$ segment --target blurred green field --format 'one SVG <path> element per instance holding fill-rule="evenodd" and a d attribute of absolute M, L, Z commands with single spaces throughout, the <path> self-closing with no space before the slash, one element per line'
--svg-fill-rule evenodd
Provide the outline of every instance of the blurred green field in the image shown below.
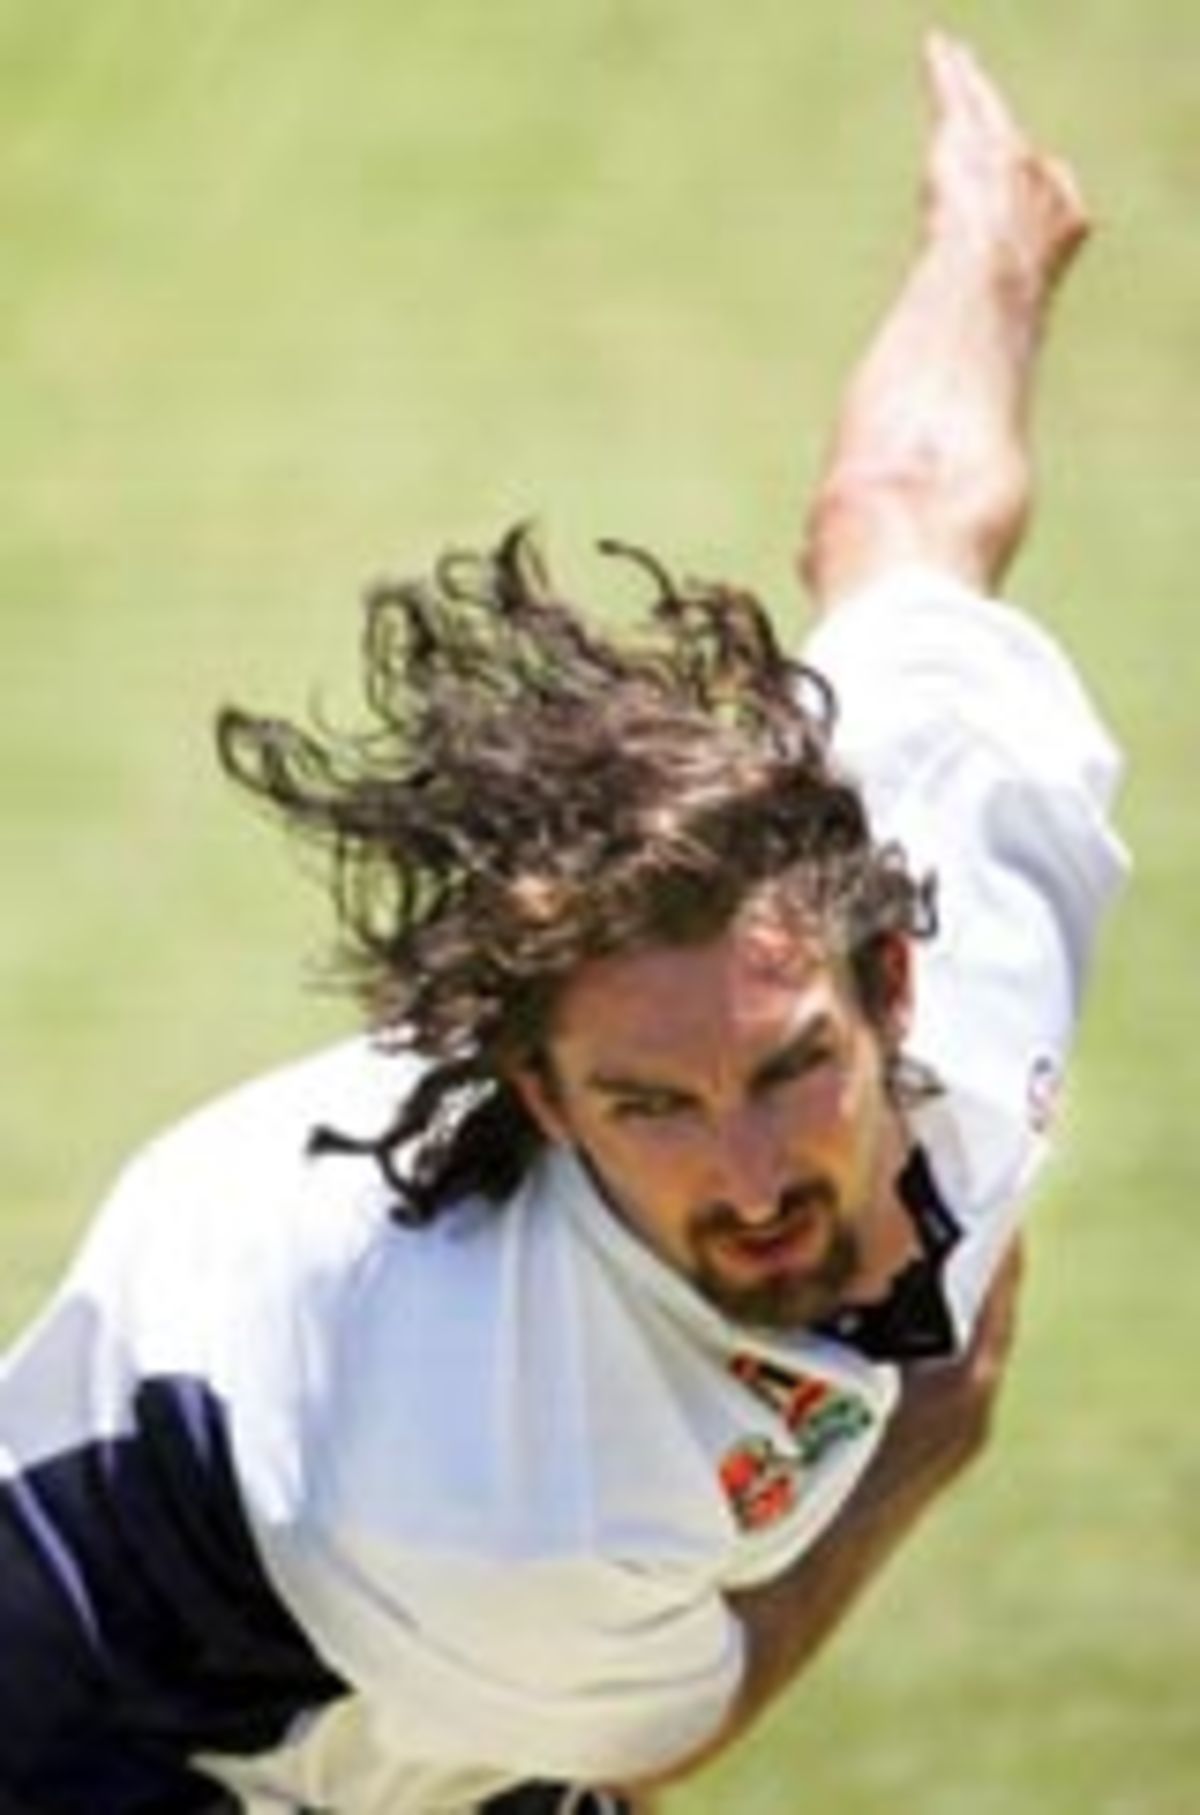
<path fill-rule="evenodd" d="M 335 704 L 351 695 L 360 582 L 532 513 L 561 565 L 590 585 L 595 535 L 640 537 L 686 568 L 743 576 L 790 610 L 789 552 L 839 376 L 883 300 L 908 241 L 918 124 L 913 56 L 925 13 L 910 0 L 822 9 L 793 0 L 351 0 L 340 8 L 304 0 L 0 0 L 0 348 L 0 674 L 0 1033 L 3 1206 L 0 1326 L 7 1333 L 39 1302 L 106 1179 L 127 1149 L 196 1098 L 349 1024 L 349 1011 L 310 986 L 326 927 L 319 890 L 215 776 L 207 720 L 222 698 L 294 709 L 318 686 Z M 1193 594 L 1200 427 L 1200 23 L 1191 0 L 1061 0 L 1053 7 L 974 1 L 943 9 L 942 22 L 971 33 L 1041 129 L 1079 162 L 1103 228 L 1062 313 L 1040 414 L 1044 511 L 1013 588 L 1067 636 L 1128 744 L 1133 764 L 1124 822 L 1139 863 L 1137 884 L 1109 938 L 1076 1075 L 1067 1146 L 1042 1196 L 1019 1364 L 993 1460 L 919 1538 L 806 1684 L 741 1755 L 671 1800 L 684 1815 L 1189 1815 L 1200 1803 L 1200 1454 L 1185 1384 L 1196 1372 L 1200 1064 L 1189 1015 L 1200 849 L 1189 799 L 1200 749 Z"/>

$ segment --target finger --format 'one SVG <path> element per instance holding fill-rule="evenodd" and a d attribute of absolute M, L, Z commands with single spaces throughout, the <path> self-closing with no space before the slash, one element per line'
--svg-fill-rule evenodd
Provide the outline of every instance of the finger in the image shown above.
<path fill-rule="evenodd" d="M 941 114 L 946 106 L 950 61 L 949 57 L 950 41 L 946 35 L 939 31 L 930 31 L 925 36 L 922 46 L 922 70 L 926 91 L 934 114 Z"/>
<path fill-rule="evenodd" d="M 978 156 L 981 152 L 993 154 L 998 146 L 1006 153 L 1025 144 L 1015 121 L 999 93 L 965 43 L 946 34 L 931 34 L 926 47 L 927 79 L 933 103 L 935 127 L 960 145 L 960 155 Z"/>
<path fill-rule="evenodd" d="M 957 41 L 953 48 L 957 83 L 964 104 L 980 127 L 991 134 L 1014 140 L 1022 140 L 1024 135 L 1016 117 L 997 84 L 987 72 L 974 51 L 965 42 Z"/>
<path fill-rule="evenodd" d="M 944 121 L 956 111 L 962 112 L 965 101 L 961 70 L 955 41 L 947 33 L 932 31 L 926 35 L 923 46 L 923 63 L 926 86 L 936 121 Z"/>

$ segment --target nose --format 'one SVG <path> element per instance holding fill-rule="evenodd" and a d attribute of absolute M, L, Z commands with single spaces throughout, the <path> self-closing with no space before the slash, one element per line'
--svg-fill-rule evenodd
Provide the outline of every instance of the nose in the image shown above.
<path fill-rule="evenodd" d="M 786 1164 L 782 1143 L 770 1117 L 749 1107 L 728 1115 L 715 1132 L 714 1190 L 748 1227 L 769 1224 L 778 1216 L 786 1183 Z"/>

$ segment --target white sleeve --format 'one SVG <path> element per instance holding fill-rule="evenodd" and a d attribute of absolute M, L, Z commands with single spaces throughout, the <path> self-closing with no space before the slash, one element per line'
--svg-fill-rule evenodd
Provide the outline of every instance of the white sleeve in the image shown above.
<path fill-rule="evenodd" d="M 914 1025 L 907 1049 L 940 1076 L 946 1096 L 928 1111 L 923 1129 L 939 1186 L 966 1233 L 946 1271 L 950 1305 L 960 1336 L 966 1333 L 1042 1153 L 1054 1095 L 1069 1052 L 1099 921 L 1127 867 L 1125 853 L 1108 820 L 1121 760 L 1068 660 L 1046 632 L 1009 606 L 980 598 L 942 573 L 908 569 L 837 607 L 820 625 L 803 653 L 833 684 L 838 697 L 837 751 L 864 791 L 875 837 L 901 843 L 916 873 L 934 872 L 938 891 L 938 934 L 918 950 Z"/>
<path fill-rule="evenodd" d="M 737 1690 L 743 1669 L 742 1629 L 717 1592 L 686 1591 L 660 1574 L 600 1558 L 488 1559 L 462 1554 L 415 1558 L 406 1570 L 392 1557 L 378 1570 L 367 1548 L 357 1546 L 352 1567 L 317 1605 L 309 1588 L 306 1616 L 319 1635 L 323 1651 L 366 1698 L 381 1753 L 461 1768 L 465 1758 L 500 1766 L 517 1777 L 603 1782 L 631 1780 L 667 1769 L 713 1736 Z"/>

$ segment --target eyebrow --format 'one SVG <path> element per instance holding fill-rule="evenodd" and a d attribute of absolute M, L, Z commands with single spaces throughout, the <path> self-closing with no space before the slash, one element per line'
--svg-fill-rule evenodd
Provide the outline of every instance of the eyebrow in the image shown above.
<path fill-rule="evenodd" d="M 748 1082 L 751 1091 L 761 1088 L 803 1061 L 834 1031 L 834 1019 L 827 1009 L 821 1009 L 805 1022 L 783 1045 L 767 1055 L 755 1065 Z M 690 1086 L 683 1086 L 669 1080 L 618 1071 L 598 1070 L 587 1075 L 584 1081 L 587 1088 L 608 1097 L 635 1097 L 641 1095 L 663 1095 L 686 1101 L 692 1101 L 696 1094 Z"/>

